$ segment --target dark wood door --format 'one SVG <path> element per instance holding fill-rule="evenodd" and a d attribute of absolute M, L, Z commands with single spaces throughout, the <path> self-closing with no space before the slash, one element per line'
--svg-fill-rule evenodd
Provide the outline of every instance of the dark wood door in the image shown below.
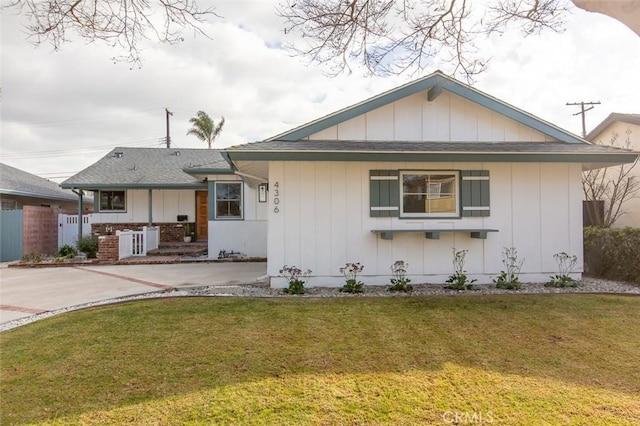
<path fill-rule="evenodd" d="M 208 240 L 208 191 L 196 191 L 196 234 L 197 240 Z"/>

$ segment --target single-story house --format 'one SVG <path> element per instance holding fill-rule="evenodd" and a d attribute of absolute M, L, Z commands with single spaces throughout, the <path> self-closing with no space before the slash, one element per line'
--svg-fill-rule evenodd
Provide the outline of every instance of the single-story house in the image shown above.
<path fill-rule="evenodd" d="M 625 147 L 636 151 L 640 151 L 640 114 L 611 113 L 600 123 L 586 135 L 586 139 L 594 143 L 604 145 L 609 145 L 614 144 L 620 147 Z M 621 216 L 613 225 L 615 227 L 623 227 L 627 226 L 636 227 L 640 227 L 640 191 L 628 199 L 623 205 L 624 212 Z M 640 182 L 640 164 L 636 164 L 631 171 L 630 176 L 634 177 L 636 182 Z M 621 167 L 614 167 L 606 171 L 609 176 L 617 176 Z"/>
<path fill-rule="evenodd" d="M 0 218 L 0 261 L 13 261 L 30 254 L 54 254 L 58 248 L 58 213 L 78 211 L 78 196 L 71 191 L 61 189 L 57 183 L 19 169 L 0 163 L 0 201 L 1 205 Z M 93 200 L 88 197 L 81 208 L 89 213 L 92 209 Z"/>
<path fill-rule="evenodd" d="M 220 251 L 239 253 L 251 257 L 265 257 L 267 248 L 266 201 L 259 201 L 260 180 L 246 179 L 234 172 L 220 150 L 198 149 L 134 148 L 123 147 L 114 149 L 98 161 L 62 183 L 61 187 L 77 190 L 93 191 L 95 202 L 92 228 L 94 233 L 106 234 L 127 229 L 140 230 L 145 226 L 159 226 L 160 242 L 182 241 L 188 228 L 193 229 L 194 237 L 200 241 L 207 241 L 209 258 L 218 258 Z"/>
<path fill-rule="evenodd" d="M 286 280 L 279 272 L 285 264 L 312 271 L 306 285 L 342 286 L 345 280 L 339 270 L 348 262 L 359 262 L 365 266 L 361 279 L 366 284 L 389 284 L 392 264 L 399 259 L 409 263 L 408 276 L 414 283 L 443 283 L 454 271 L 452 250 L 468 250 L 464 267 L 469 277 L 488 284 L 503 269 L 502 252 L 505 247 L 515 247 L 523 261 L 521 280 L 525 282 L 547 281 L 558 269 L 554 254 L 562 252 L 578 256 L 578 266 L 572 276 L 580 279 L 583 247 L 581 178 L 583 170 L 633 162 L 639 153 L 597 145 L 452 78 L 439 71 L 266 140 L 228 148 L 225 152 L 236 174 L 268 182 L 267 241 L 268 274 L 274 287 L 286 287 Z"/>
<path fill-rule="evenodd" d="M 62 209 L 77 209 L 78 201 L 78 196 L 69 190 L 61 189 L 57 183 L 19 169 L 0 163 L 0 198 L 2 210 L 19 210 L 26 206 L 33 206 Z M 85 209 L 91 210 L 92 198 L 87 198 Z"/>

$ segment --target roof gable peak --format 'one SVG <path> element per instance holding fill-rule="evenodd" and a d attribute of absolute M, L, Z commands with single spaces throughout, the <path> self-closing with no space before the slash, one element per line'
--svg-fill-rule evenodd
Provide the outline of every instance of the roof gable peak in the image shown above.
<path fill-rule="evenodd" d="M 590 143 L 585 140 L 559 127 L 547 122 L 453 78 L 438 70 L 428 75 L 372 97 L 361 102 L 350 106 L 265 140 L 270 141 L 280 140 L 285 141 L 294 141 L 303 139 L 318 132 L 420 92 L 427 91 L 427 99 L 432 102 L 441 94 L 442 90 L 446 90 L 536 130 L 558 141 L 570 143 Z"/>

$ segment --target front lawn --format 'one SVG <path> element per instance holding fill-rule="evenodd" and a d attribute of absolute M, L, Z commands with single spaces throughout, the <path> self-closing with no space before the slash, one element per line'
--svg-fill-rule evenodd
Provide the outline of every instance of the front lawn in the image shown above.
<path fill-rule="evenodd" d="M 0 410 L 2 424 L 41 422 L 60 424 L 420 424 L 639 424 L 640 420 L 640 297 L 571 294 L 567 295 L 508 295 L 445 297 L 304 299 L 182 298 L 139 301 L 64 314 L 1 333 Z"/>

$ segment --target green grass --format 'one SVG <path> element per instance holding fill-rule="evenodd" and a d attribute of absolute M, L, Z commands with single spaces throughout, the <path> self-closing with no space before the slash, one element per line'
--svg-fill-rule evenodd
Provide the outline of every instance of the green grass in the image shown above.
<path fill-rule="evenodd" d="M 54 317 L 0 334 L 1 360 L 0 409 L 2 424 L 40 423 L 69 424 L 439 424 L 477 420 L 499 424 L 636 424 L 640 423 L 640 297 L 573 295 L 521 295 L 449 297 L 296 299 L 184 298 L 141 301 L 80 311 Z"/>

